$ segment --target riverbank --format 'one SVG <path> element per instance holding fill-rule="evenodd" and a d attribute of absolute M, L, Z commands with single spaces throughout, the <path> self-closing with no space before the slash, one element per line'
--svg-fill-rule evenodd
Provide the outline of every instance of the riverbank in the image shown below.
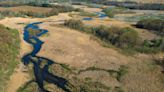
<path fill-rule="evenodd" d="M 0 24 L 4 24 L 6 27 L 10 27 L 18 30 L 18 34 L 20 34 L 16 37 L 19 37 L 20 41 L 21 42 L 17 45 L 20 45 L 19 58 L 18 56 L 17 67 L 16 65 L 14 70 L 13 68 L 13 72 L 9 79 L 7 83 L 7 85 L 2 92 L 16 92 L 19 87 L 20 87 L 30 79 L 29 76 L 30 75 L 26 72 L 24 72 L 22 71 L 21 62 L 21 57 L 26 53 L 32 50 L 31 46 L 26 43 L 23 39 L 23 30 L 22 32 L 24 25 L 20 25 L 16 23 L 18 23 L 18 19 L 19 20 L 23 21 L 27 23 L 30 22 L 26 20 L 28 19 L 24 20 L 26 19 L 23 20 L 22 18 L 14 19 L 13 19 L 6 18 L 2 20 L 1 19 Z M 14 22 L 11 22 L 12 21 Z"/>
<path fill-rule="evenodd" d="M 13 27 L 14 28 L 19 29 L 21 41 L 21 58 L 25 54 L 32 50 L 32 47 L 26 43 L 23 39 L 23 29 L 28 23 L 37 22 L 44 22 L 38 26 L 42 29 L 46 29 L 49 31 L 47 36 L 43 36 L 38 38 L 45 42 L 41 50 L 37 55 L 45 57 L 59 63 L 63 63 L 62 67 L 58 65 L 54 65 L 50 67 L 51 72 L 56 75 L 61 76 L 67 79 L 73 86 L 72 88 L 73 92 L 79 92 L 79 90 L 86 90 L 92 92 L 96 90 L 100 90 L 102 92 L 106 92 L 110 90 L 115 91 L 123 89 L 126 92 L 142 92 L 140 91 L 147 92 L 145 91 L 154 92 L 161 92 L 163 89 L 161 69 L 158 65 L 154 64 L 154 62 L 151 55 L 141 54 L 137 54 L 134 56 L 128 56 L 121 53 L 117 50 L 113 48 L 106 48 L 102 46 L 90 35 L 67 28 L 62 27 L 57 24 L 64 23 L 64 20 L 69 19 L 68 13 L 64 13 L 54 16 L 40 19 L 38 18 L 30 19 L 32 18 L 7 18 L 0 21 L 0 23 L 4 24 L 9 27 Z M 20 73 L 19 71 L 14 74 L 15 78 L 11 78 L 9 85 L 6 89 L 14 87 L 19 88 L 20 85 L 11 82 L 20 78 L 16 76 Z M 62 90 L 56 86 L 47 83 L 46 88 L 54 92 L 62 92 Z M 25 88 L 22 92 L 26 91 L 31 92 L 35 92 L 37 89 L 37 85 L 33 84 Z M 106 26 L 109 23 L 118 24 L 110 20 L 106 21 Z M 101 24 L 105 24 L 105 22 L 97 21 L 96 19 L 96 24 L 100 23 Z M 91 21 L 87 21 L 86 24 L 95 24 Z M 119 25 L 123 25 L 123 22 L 118 21 Z M 26 83 L 26 79 L 25 79 L 20 83 Z M 118 76 L 118 75 L 123 73 L 125 75 Z M 16 89 L 11 91 L 16 92 Z M 144 34 L 147 35 L 147 33 Z"/>
<path fill-rule="evenodd" d="M 51 22 L 56 21 L 58 21 L 63 20 L 69 18 L 68 13 L 62 13 L 57 16 L 53 16 L 46 18 L 19 18 L 21 17 L 13 18 L 7 18 L 0 20 L 0 24 L 2 24 L 6 26 L 7 27 L 14 28 L 12 29 L 17 29 L 18 31 L 19 36 L 17 36 L 20 40 L 20 44 L 17 45 L 20 45 L 20 50 L 18 60 L 16 63 L 17 63 L 17 67 L 16 65 L 14 70 L 13 68 L 13 73 L 10 77 L 6 87 L 3 87 L 3 91 L 1 92 L 17 92 L 18 88 L 19 88 L 32 78 L 29 77 L 29 72 L 23 72 L 22 69 L 22 65 L 20 61 L 22 56 L 29 52 L 33 50 L 32 49 L 31 45 L 30 45 L 23 40 L 23 28 L 24 28 L 26 24 L 39 21 L 50 21 L 48 22 L 53 21 Z"/>
<path fill-rule="evenodd" d="M 19 56 L 20 58 L 19 54 L 20 48 L 20 41 L 19 34 L 18 30 L 13 29 L 6 27 L 2 25 L 0 25 L 0 61 L 1 59 L 0 66 L 0 90 L 3 92 L 4 92 L 5 86 L 6 85 L 8 80 L 10 80 L 10 76 L 14 71 L 15 67 L 17 66 L 19 61 L 20 61 Z"/>

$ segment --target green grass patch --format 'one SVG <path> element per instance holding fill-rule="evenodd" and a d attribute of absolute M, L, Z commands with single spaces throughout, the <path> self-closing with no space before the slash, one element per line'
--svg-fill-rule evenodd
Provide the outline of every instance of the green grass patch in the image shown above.
<path fill-rule="evenodd" d="M 0 61 L 1 59 L 0 64 L 0 76 L 1 74 L 0 81 L 1 81 L 0 84 L 0 88 L 1 92 L 3 90 L 6 83 L 9 79 L 10 76 L 13 72 L 16 66 L 20 61 L 18 57 L 19 53 L 20 45 L 20 41 L 19 34 L 18 30 L 12 29 L 5 27 L 2 25 L 0 25 Z"/>
<path fill-rule="evenodd" d="M 120 7 L 111 7 L 113 8 L 109 7 L 111 8 L 106 8 L 101 11 L 104 12 L 108 17 L 113 18 L 116 14 L 125 13 L 127 12 L 124 10 L 128 10 L 126 8 Z"/>
<path fill-rule="evenodd" d="M 81 16 L 92 17 L 96 17 L 97 15 L 98 14 L 87 12 L 80 12 L 79 16 L 80 15 Z"/>

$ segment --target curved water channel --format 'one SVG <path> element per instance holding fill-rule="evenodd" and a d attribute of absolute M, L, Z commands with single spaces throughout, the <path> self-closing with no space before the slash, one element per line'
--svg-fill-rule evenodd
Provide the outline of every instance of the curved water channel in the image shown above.
<path fill-rule="evenodd" d="M 24 64 L 25 65 L 29 65 L 30 63 L 33 64 L 33 69 L 35 77 L 35 81 L 37 84 L 39 88 L 39 92 L 50 92 L 44 88 L 44 81 L 49 82 L 47 83 L 52 83 L 57 86 L 64 90 L 66 92 L 71 92 L 66 88 L 67 84 L 67 80 L 63 78 L 56 75 L 54 75 L 47 70 L 49 70 L 49 66 L 53 64 L 57 64 L 55 62 L 49 59 L 42 57 L 40 57 L 36 55 L 40 50 L 42 46 L 44 43 L 43 41 L 39 40 L 39 37 L 44 34 L 48 32 L 48 30 L 42 29 L 39 28 L 38 25 L 39 24 L 43 23 L 41 22 L 37 22 L 29 24 L 24 28 L 24 39 L 25 41 L 33 46 L 33 51 L 32 51 L 24 56 L 22 59 L 22 61 Z M 46 63 L 42 68 L 41 66 L 42 61 L 46 62 Z M 36 31 L 38 32 L 34 32 L 33 36 L 32 34 L 31 36 L 30 30 L 35 31 Z"/>
<path fill-rule="evenodd" d="M 98 15 L 98 18 L 102 19 L 107 17 L 108 16 L 104 13 L 100 12 L 95 12 L 96 15 Z M 90 17 L 87 17 L 82 19 L 83 20 L 89 21 L 94 19 Z"/>

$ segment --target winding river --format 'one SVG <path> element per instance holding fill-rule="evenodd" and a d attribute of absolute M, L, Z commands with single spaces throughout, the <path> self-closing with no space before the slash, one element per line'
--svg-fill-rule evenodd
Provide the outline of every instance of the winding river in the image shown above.
<path fill-rule="evenodd" d="M 38 38 L 49 31 L 48 30 L 42 29 L 40 29 L 38 25 L 42 23 L 43 22 L 36 22 L 34 23 L 28 24 L 24 29 L 24 39 L 25 41 L 33 46 L 33 51 L 32 51 L 24 56 L 22 57 L 22 61 L 26 66 L 30 64 L 30 63 L 33 64 L 33 69 L 35 77 L 35 81 L 37 84 L 39 88 L 39 92 L 50 92 L 44 88 L 44 81 L 49 82 L 47 83 L 52 83 L 62 89 L 66 92 L 70 92 L 71 91 L 66 88 L 67 84 L 67 80 L 63 78 L 53 74 L 48 71 L 49 70 L 49 66 L 53 64 L 58 64 L 53 61 L 49 59 L 42 57 L 36 55 L 40 50 L 42 46 L 45 43 Z M 34 31 L 38 31 L 33 35 L 30 34 L 30 30 Z M 42 61 L 46 61 L 46 64 L 45 65 L 41 67 L 41 65 Z"/>

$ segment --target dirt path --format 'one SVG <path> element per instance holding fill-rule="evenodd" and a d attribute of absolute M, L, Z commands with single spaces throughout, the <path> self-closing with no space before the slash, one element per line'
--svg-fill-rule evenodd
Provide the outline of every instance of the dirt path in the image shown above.
<path fill-rule="evenodd" d="M 10 77 L 10 81 L 9 81 L 7 86 L 5 90 L 5 92 L 16 92 L 19 87 L 20 87 L 29 80 L 29 76 L 27 72 L 22 72 L 22 69 L 21 68 L 17 68 L 14 72 L 12 76 Z"/>

